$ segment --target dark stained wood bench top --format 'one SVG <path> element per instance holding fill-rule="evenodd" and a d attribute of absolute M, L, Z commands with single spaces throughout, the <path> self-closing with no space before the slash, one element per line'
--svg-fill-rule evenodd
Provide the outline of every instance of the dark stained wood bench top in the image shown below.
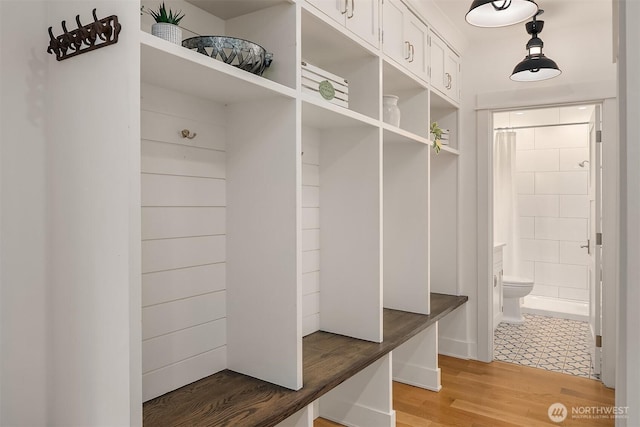
<path fill-rule="evenodd" d="M 384 339 L 382 343 L 375 343 L 320 331 L 303 338 L 303 375 L 304 387 L 297 392 L 228 370 L 224 370 L 144 403 L 143 414 L 145 426 L 198 426 L 269 427 L 277 424 L 305 407 L 341 383 L 370 365 L 466 302 L 468 297 L 431 293 L 431 315 L 423 315 L 384 308 Z"/>

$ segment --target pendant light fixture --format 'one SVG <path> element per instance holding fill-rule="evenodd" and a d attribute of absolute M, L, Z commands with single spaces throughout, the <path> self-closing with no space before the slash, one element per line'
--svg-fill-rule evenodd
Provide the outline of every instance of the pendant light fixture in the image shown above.
<path fill-rule="evenodd" d="M 465 18 L 469 24 L 480 27 L 499 27 L 511 25 L 522 22 L 530 18 L 536 14 L 538 10 L 537 4 L 532 0 L 474 0 Z"/>
<path fill-rule="evenodd" d="M 560 75 L 561 71 L 556 63 L 541 52 L 544 45 L 538 35 L 542 30 L 545 22 L 536 20 L 536 16 L 542 14 L 544 10 L 540 10 L 534 16 L 532 21 L 528 22 L 525 26 L 528 34 L 532 36 L 526 46 L 528 52 L 524 60 L 516 65 L 510 78 L 515 81 L 537 81 L 549 79 Z"/>

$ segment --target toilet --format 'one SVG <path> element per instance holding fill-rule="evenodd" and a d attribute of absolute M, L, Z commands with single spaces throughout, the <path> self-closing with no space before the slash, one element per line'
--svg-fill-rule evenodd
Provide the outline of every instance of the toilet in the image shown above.
<path fill-rule="evenodd" d="M 521 312 L 520 299 L 529 294 L 533 289 L 534 283 L 531 279 L 522 277 L 510 276 L 505 275 L 503 278 L 503 316 L 502 321 L 509 323 L 523 323 L 524 319 Z"/>

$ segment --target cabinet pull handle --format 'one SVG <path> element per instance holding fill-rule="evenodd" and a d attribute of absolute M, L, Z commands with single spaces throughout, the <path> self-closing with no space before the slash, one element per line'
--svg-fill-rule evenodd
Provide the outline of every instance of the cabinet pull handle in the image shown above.
<path fill-rule="evenodd" d="M 414 46 L 415 45 L 409 44 L 411 55 L 411 60 L 410 58 L 409 62 L 413 62 L 414 60 L 414 56 L 415 52 L 414 50 Z"/>
<path fill-rule="evenodd" d="M 446 88 L 449 89 L 453 88 L 452 87 L 452 78 L 451 74 L 447 73 L 445 73 L 445 74 L 447 78 Z"/>
<path fill-rule="evenodd" d="M 347 16 L 347 19 L 349 19 L 353 18 L 354 14 L 355 6 L 355 0 L 351 0 L 351 14 Z"/>
<path fill-rule="evenodd" d="M 408 60 L 409 60 L 410 56 L 410 48 L 411 44 L 407 41 L 404 42 L 407 48 L 407 56 L 403 59 Z"/>
<path fill-rule="evenodd" d="M 342 13 L 343 15 L 347 13 L 348 7 L 348 0 L 345 0 L 344 5 L 344 10 L 341 11 L 341 15 Z"/>
<path fill-rule="evenodd" d="M 497 287 L 497 284 L 498 280 L 496 275 L 494 275 L 493 280 L 494 278 L 493 283 L 494 287 Z"/>

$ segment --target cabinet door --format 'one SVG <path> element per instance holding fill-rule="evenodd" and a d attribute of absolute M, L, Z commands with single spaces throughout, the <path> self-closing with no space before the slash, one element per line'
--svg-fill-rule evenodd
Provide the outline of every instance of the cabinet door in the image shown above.
<path fill-rule="evenodd" d="M 405 65 L 408 51 L 403 32 L 404 23 L 405 7 L 399 0 L 383 0 L 383 47 L 383 52 L 400 64 Z"/>
<path fill-rule="evenodd" d="M 409 12 L 406 16 L 404 27 L 405 37 L 409 45 L 409 49 L 407 63 L 407 67 L 419 77 L 428 81 L 428 59 L 426 55 L 428 43 L 428 31 L 426 26 L 416 16 Z"/>
<path fill-rule="evenodd" d="M 377 47 L 379 46 L 379 5 L 377 0 L 346 0 L 347 5 L 346 20 L 346 27 L 354 33 L 366 41 Z"/>
<path fill-rule="evenodd" d="M 432 86 L 444 94 L 447 92 L 446 86 L 445 69 L 445 61 L 447 49 L 448 49 L 444 42 L 437 36 L 433 33 L 430 33 L 430 66 L 431 74 L 430 72 Z"/>
<path fill-rule="evenodd" d="M 347 2 L 352 0 L 306 0 L 311 4 L 323 12 L 335 21 L 339 22 L 344 24 L 344 17 L 347 13 Z"/>
<path fill-rule="evenodd" d="M 459 58 L 454 52 L 449 49 L 447 49 L 445 61 L 445 71 L 444 73 L 446 93 L 449 97 L 455 101 L 459 101 Z"/>
<path fill-rule="evenodd" d="M 455 102 L 459 102 L 459 64 L 460 60 L 457 54 L 447 46 L 445 42 L 433 33 L 430 33 L 430 55 L 431 77 L 431 83 L 433 87 Z"/>

